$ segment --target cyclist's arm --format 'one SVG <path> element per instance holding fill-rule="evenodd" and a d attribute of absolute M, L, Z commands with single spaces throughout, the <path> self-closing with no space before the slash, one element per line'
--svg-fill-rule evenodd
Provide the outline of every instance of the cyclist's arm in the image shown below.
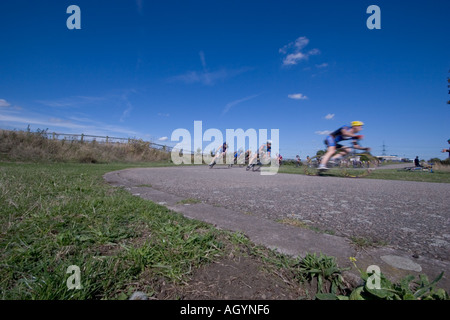
<path fill-rule="evenodd" d="M 354 133 L 353 132 L 352 134 L 351 129 L 349 129 L 343 128 L 341 131 L 342 136 L 346 137 L 350 137 L 355 138 L 359 135 Z"/>
<path fill-rule="evenodd" d="M 363 147 L 358 144 L 357 140 L 354 140 L 353 143 L 353 147 L 354 149 L 363 150 L 370 151 L 371 149 L 367 147 Z"/>

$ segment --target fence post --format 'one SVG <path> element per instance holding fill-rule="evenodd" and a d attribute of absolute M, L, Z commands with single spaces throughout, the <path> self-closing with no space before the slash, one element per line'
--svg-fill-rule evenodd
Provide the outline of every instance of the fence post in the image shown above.
<path fill-rule="evenodd" d="M 84 134 L 81 134 L 81 143 L 83 143 Z"/>

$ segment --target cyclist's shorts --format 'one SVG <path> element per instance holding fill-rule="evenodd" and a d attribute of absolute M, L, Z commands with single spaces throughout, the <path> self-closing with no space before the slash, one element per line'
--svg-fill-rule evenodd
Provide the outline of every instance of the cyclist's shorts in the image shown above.
<path fill-rule="evenodd" d="M 325 144 L 329 147 L 336 147 L 336 143 L 334 137 L 330 135 L 328 135 L 324 141 Z"/>
<path fill-rule="evenodd" d="M 324 142 L 327 146 L 328 147 L 336 147 L 336 149 L 342 148 L 343 146 L 343 145 L 336 143 L 336 142 L 333 136 L 329 135 L 324 141 Z"/>

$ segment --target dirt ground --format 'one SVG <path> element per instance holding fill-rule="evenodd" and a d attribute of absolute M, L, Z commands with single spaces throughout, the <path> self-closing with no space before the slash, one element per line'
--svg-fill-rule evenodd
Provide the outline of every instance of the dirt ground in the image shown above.
<path fill-rule="evenodd" d="M 160 292 L 153 298 L 160 299 L 207 300 L 288 300 L 311 299 L 308 294 L 307 284 L 301 285 L 293 273 L 284 271 L 269 271 L 264 269 L 264 265 L 258 259 L 250 257 L 236 257 L 232 258 L 226 258 L 202 267 L 195 271 L 190 281 L 182 285 L 176 285 L 161 283 Z"/>

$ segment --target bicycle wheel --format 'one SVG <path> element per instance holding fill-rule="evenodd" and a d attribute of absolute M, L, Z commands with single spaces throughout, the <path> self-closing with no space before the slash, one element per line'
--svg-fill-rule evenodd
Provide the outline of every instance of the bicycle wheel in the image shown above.
<path fill-rule="evenodd" d="M 307 175 L 319 175 L 320 172 L 318 170 L 319 162 L 317 157 L 312 157 L 309 162 L 308 162 L 303 166 L 304 172 Z"/>
<path fill-rule="evenodd" d="M 253 173 L 254 172 L 257 171 L 261 171 L 260 170 L 262 166 L 262 164 L 258 161 L 252 168 Z"/>
<path fill-rule="evenodd" d="M 338 165 L 343 176 L 353 178 L 359 178 L 368 176 L 378 165 L 377 159 L 369 154 L 361 153 L 363 154 L 350 154 L 343 157 Z"/>

